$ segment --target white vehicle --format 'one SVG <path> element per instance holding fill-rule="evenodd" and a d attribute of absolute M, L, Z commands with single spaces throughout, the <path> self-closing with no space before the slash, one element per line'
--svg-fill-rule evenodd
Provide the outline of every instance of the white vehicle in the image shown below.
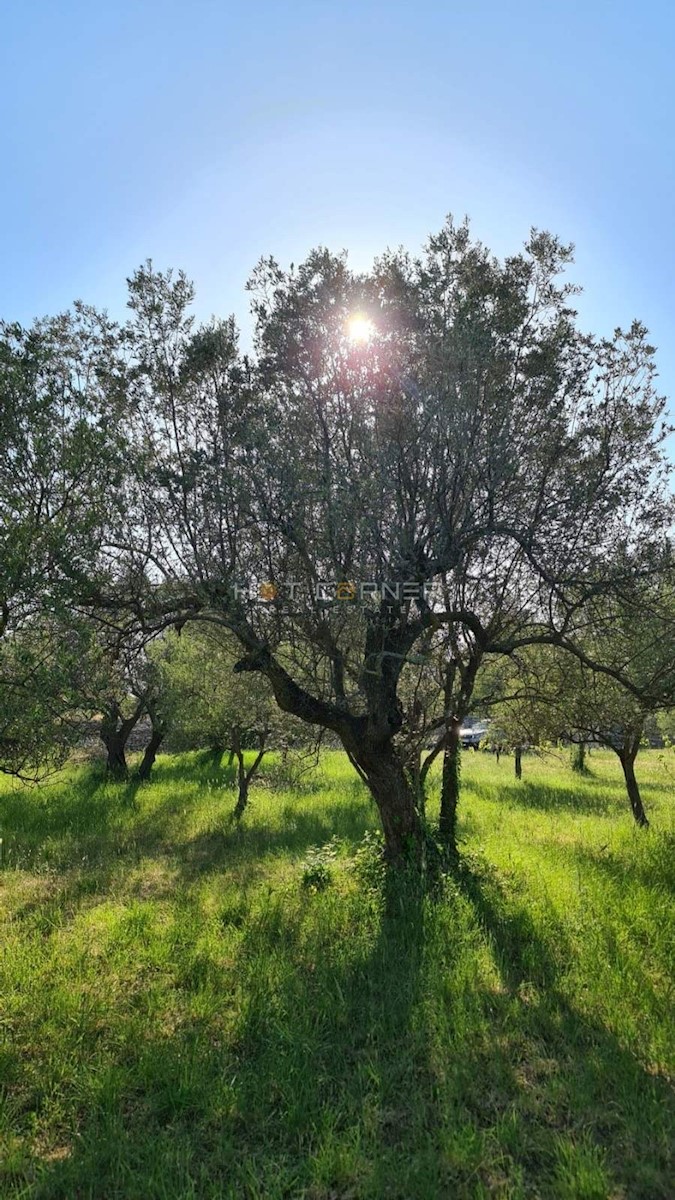
<path fill-rule="evenodd" d="M 477 719 L 467 718 L 464 725 L 460 729 L 460 740 L 462 748 L 469 748 L 478 749 L 481 741 L 487 736 L 489 725 L 488 721 Z"/>

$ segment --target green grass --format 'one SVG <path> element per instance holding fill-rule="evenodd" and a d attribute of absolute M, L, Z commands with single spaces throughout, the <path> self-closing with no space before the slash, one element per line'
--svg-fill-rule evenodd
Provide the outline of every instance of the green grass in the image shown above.
<path fill-rule="evenodd" d="M 252 808 L 239 830 L 227 821 L 235 800 L 227 775 L 204 754 L 160 758 L 153 780 L 143 788 L 104 784 L 89 767 L 74 768 L 37 792 L 2 784 L 0 820 L 5 855 L 0 877 L 0 1195 L 7 1197 L 239 1198 L 328 1200 L 551 1196 L 563 1200 L 656 1200 L 674 1195 L 668 1152 L 673 1136 L 672 908 L 675 757 L 651 752 L 638 760 L 652 829 L 635 830 L 611 757 L 593 753 L 589 778 L 574 777 L 566 761 L 525 758 L 522 785 L 512 780 L 513 760 L 466 753 L 463 766 L 462 834 L 465 868 L 438 899 L 404 896 L 387 907 L 352 869 L 354 849 L 376 816 L 342 756 L 326 754 L 319 775 L 293 796 L 270 774 L 252 792 Z M 319 891 L 301 886 L 307 851 L 335 836 L 340 840 L 329 887 Z"/>

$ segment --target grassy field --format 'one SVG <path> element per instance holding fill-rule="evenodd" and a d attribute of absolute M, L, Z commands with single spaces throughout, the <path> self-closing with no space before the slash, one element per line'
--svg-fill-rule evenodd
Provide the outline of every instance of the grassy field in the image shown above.
<path fill-rule="evenodd" d="M 512 759 L 465 754 L 461 830 L 466 867 L 435 900 L 406 895 L 385 909 L 372 854 L 357 847 L 377 819 L 363 789 L 339 754 L 326 755 L 318 775 L 291 793 L 273 763 L 252 795 L 252 808 L 240 829 L 227 820 L 235 800 L 226 771 L 201 754 L 160 758 L 152 782 L 142 788 L 105 784 L 91 767 L 74 768 L 37 792 L 2 784 L 0 822 L 5 860 L 0 875 L 0 1196 L 5 1197 L 244 1198 L 322 1200 L 555 1197 L 564 1200 L 665 1200 L 675 1194 L 675 1176 L 668 1152 L 673 1140 L 673 879 L 675 756 L 651 751 L 637 760 L 653 828 L 635 830 L 611 755 L 592 754 L 590 777 L 579 780 L 562 760 L 525 758 L 523 783 L 514 782 Z M 323 890 L 308 888 L 310 849 L 336 838 L 323 860 L 331 880 Z"/>

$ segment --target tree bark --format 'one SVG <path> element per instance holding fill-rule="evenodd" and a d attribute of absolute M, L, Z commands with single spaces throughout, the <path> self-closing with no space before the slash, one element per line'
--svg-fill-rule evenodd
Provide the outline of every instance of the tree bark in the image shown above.
<path fill-rule="evenodd" d="M 439 836 L 444 845 L 453 852 L 457 854 L 457 812 L 460 788 L 461 754 L 460 736 L 461 720 L 455 716 L 449 723 L 446 738 L 443 761 L 439 826 Z"/>
<path fill-rule="evenodd" d="M 369 628 L 366 641 L 366 657 L 380 662 L 380 671 L 364 672 L 362 685 L 369 704 L 368 716 L 354 716 L 340 706 L 311 695 L 294 680 L 264 645 L 252 645 L 245 657 L 234 665 L 235 672 L 260 671 L 267 676 L 279 707 L 307 722 L 335 732 L 369 788 L 378 807 L 384 832 L 386 857 L 392 862 L 413 858 L 420 866 L 423 860 L 423 826 L 417 806 L 415 792 L 392 741 L 402 724 L 402 715 L 396 692 L 402 662 L 416 635 L 412 627 L 392 628 L 374 623 Z M 246 646 L 252 639 L 247 629 L 234 630 Z"/>
<path fill-rule="evenodd" d="M 145 701 L 140 701 L 132 714 L 126 718 L 122 718 L 120 707 L 115 701 L 105 710 L 100 730 L 100 735 L 107 752 L 106 772 L 112 779 L 124 781 L 128 778 L 128 768 L 126 760 L 126 745 L 133 730 L 140 719 L 145 708 Z"/>
<path fill-rule="evenodd" d="M 416 798 L 416 805 L 422 818 L 425 816 L 426 804 L 426 773 L 423 769 L 419 749 L 416 744 L 410 754 L 406 755 L 405 768 Z"/>
<path fill-rule="evenodd" d="M 350 737 L 342 741 L 348 754 L 354 760 L 367 784 L 378 808 L 384 833 L 386 858 L 393 863 L 401 863 L 405 861 L 421 862 L 423 842 L 423 828 L 414 786 L 408 778 L 392 741 L 372 743 L 368 739 L 358 740 Z"/>
<path fill-rule="evenodd" d="M 458 652 L 452 656 L 446 666 L 444 685 L 444 714 L 446 726 L 442 775 L 439 826 L 439 838 L 456 858 L 458 854 L 457 837 L 457 815 L 460 792 L 461 768 L 461 728 L 469 709 L 474 690 L 477 675 L 483 655 L 483 643 L 477 645 L 466 662 Z M 459 677 L 459 689 L 455 688 Z"/>
<path fill-rule="evenodd" d="M 101 733 L 101 738 L 105 746 L 107 754 L 106 773 L 113 779 L 123 781 L 128 778 L 128 769 L 125 752 L 127 739 L 122 736 L 117 730 L 106 734 Z"/>
<path fill-rule="evenodd" d="M 249 785 L 249 780 L 239 764 L 238 773 L 238 798 L 232 815 L 235 820 L 239 821 L 243 815 L 248 803 Z"/>
<path fill-rule="evenodd" d="M 520 780 L 522 777 L 522 745 L 515 745 L 515 777 Z"/>
<path fill-rule="evenodd" d="M 244 752 L 241 743 L 241 736 L 239 731 L 233 731 L 232 740 L 234 748 L 232 752 L 237 760 L 238 799 L 232 815 L 234 820 L 239 821 L 243 815 L 248 804 L 250 782 L 256 773 L 265 754 L 265 743 L 267 739 L 267 733 L 260 734 L 260 747 L 256 756 L 247 772 L 245 768 Z"/>
<path fill-rule="evenodd" d="M 230 742 L 231 744 L 230 754 L 232 758 L 236 758 L 237 766 L 238 799 L 232 815 L 235 820 L 240 820 L 248 803 L 248 783 L 245 770 L 244 755 L 238 728 L 232 727 Z"/>
<path fill-rule="evenodd" d="M 156 758 L 157 753 L 164 737 L 164 733 L 154 728 L 151 733 L 150 741 L 145 749 L 143 758 L 137 772 L 137 776 L 139 780 L 147 780 L 149 777 Z"/>
<path fill-rule="evenodd" d="M 631 747 L 623 747 L 619 755 L 623 771 L 628 796 L 633 816 L 639 827 L 648 828 L 649 822 L 642 801 L 634 769 L 634 763 L 637 752 Z"/>

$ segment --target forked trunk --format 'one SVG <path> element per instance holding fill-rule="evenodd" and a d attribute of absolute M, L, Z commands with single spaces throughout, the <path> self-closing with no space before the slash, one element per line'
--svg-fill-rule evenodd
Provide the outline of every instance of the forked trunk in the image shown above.
<path fill-rule="evenodd" d="M 156 758 L 157 753 L 164 737 L 164 733 L 158 730 L 153 729 L 151 735 L 150 740 L 144 752 L 144 756 L 138 769 L 137 776 L 139 780 L 147 780 L 149 777 Z"/>
<path fill-rule="evenodd" d="M 144 701 L 139 701 L 138 705 L 130 716 L 123 718 L 118 704 L 113 702 L 104 712 L 99 734 L 107 752 L 106 772 L 111 778 L 124 781 L 128 778 L 128 768 L 126 760 L 126 748 L 130 735 L 142 716 L 145 706 Z"/>
<path fill-rule="evenodd" d="M 417 805 L 415 790 L 393 743 L 393 737 L 401 728 L 402 720 L 396 689 L 401 664 L 413 640 L 407 642 L 400 629 L 394 630 L 389 617 L 384 623 L 370 625 L 366 640 L 366 654 L 374 659 L 379 656 L 382 666 L 381 675 L 365 674 L 371 713 L 367 719 L 340 712 L 334 706 L 314 697 L 292 679 L 266 646 L 254 646 L 234 667 L 235 672 L 262 671 L 267 677 L 281 709 L 311 724 L 334 731 L 340 738 L 349 758 L 368 787 L 378 807 L 385 840 L 385 853 L 390 862 L 403 863 L 406 858 L 422 865 L 424 844 L 423 825 Z"/>
<path fill-rule="evenodd" d="M 255 758 L 247 771 L 245 767 L 244 752 L 242 746 L 240 729 L 234 728 L 232 734 L 233 754 L 237 761 L 238 798 L 232 816 L 234 820 L 239 821 L 243 815 L 248 804 L 250 783 L 257 771 L 266 752 L 265 745 L 268 736 L 266 730 L 259 735 L 260 745 Z"/>
<path fill-rule="evenodd" d="M 125 755 L 126 741 L 118 732 L 106 734 L 101 734 L 107 752 L 106 769 L 107 774 L 113 779 L 123 781 L 128 778 L 128 768 Z"/>
<path fill-rule="evenodd" d="M 636 753 L 632 754 L 630 749 L 624 749 L 619 755 L 624 775 L 625 782 L 632 813 L 637 824 L 641 827 L 648 827 L 649 823 L 642 801 L 634 769 L 634 764 Z"/>
<path fill-rule="evenodd" d="M 457 852 L 457 810 L 459 801 L 461 761 L 460 729 L 461 723 L 460 718 L 453 718 L 448 727 L 443 761 L 439 826 L 439 838 L 450 851 Z"/>

